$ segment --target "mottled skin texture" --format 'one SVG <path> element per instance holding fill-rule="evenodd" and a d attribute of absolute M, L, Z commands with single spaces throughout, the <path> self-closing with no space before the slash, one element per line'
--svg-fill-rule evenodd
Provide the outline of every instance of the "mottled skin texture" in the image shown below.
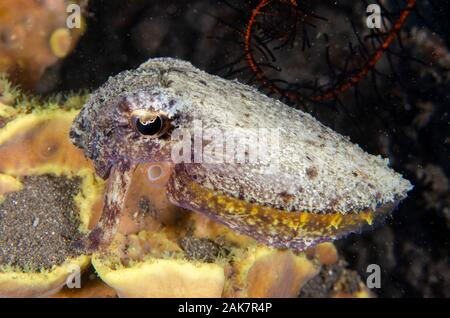
<path fill-rule="evenodd" d="M 203 163 L 173 163 L 173 171 L 167 187 L 167 196 L 176 205 L 208 215 L 238 232 L 247 234 L 268 245 L 302 249 L 322 241 L 334 240 L 388 213 L 411 189 L 410 183 L 388 167 L 387 160 L 368 154 L 347 139 L 321 124 L 310 115 L 289 107 L 260 93 L 253 88 L 235 81 L 228 81 L 201 71 L 184 61 L 166 58 L 150 60 L 135 70 L 124 72 L 110 79 L 92 95 L 74 123 L 71 132 L 72 142 L 84 149 L 86 156 L 94 160 L 98 174 L 111 180 L 102 220 L 85 244 L 93 248 L 108 241 L 114 232 L 131 172 L 136 164 L 144 162 L 173 162 L 171 152 L 175 143 L 170 135 L 178 128 L 193 129 L 195 120 L 200 120 L 204 131 L 211 128 L 240 133 L 243 129 L 279 129 L 279 152 L 266 159 L 278 160 L 277 170 L 268 170 L 264 163 Z M 159 114 L 165 118 L 166 130 L 164 134 L 156 138 L 141 135 L 133 125 L 133 114 L 144 111 Z"/>

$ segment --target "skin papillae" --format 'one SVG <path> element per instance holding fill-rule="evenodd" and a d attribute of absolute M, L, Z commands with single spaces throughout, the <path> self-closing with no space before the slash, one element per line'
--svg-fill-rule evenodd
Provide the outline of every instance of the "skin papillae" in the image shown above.
<path fill-rule="evenodd" d="M 164 186 L 168 199 L 175 205 L 207 215 L 239 233 L 245 234 L 269 246 L 302 250 L 319 242 L 330 241 L 356 231 L 389 213 L 407 194 L 412 187 L 402 176 L 388 167 L 388 160 L 367 153 L 344 137 L 323 125 L 308 114 L 266 96 L 249 86 L 208 74 L 194 67 L 190 63 L 170 58 L 150 59 L 136 70 L 126 71 L 110 79 L 92 94 L 73 124 L 71 131 L 71 139 L 75 145 L 84 149 L 85 155 L 93 160 L 98 174 L 109 181 L 103 214 L 99 224 L 82 243 L 86 248 L 94 250 L 108 243 L 114 235 L 134 168 L 140 163 L 161 162 L 169 163 L 170 169 L 168 181 Z M 234 158 L 214 162 L 206 148 L 212 144 L 222 144 L 206 133 L 212 129 L 232 135 L 241 147 L 246 140 L 271 143 L 272 149 L 256 160 L 238 160 Z M 163 118 L 168 129 L 156 137 L 140 134 L 135 123 L 135 114 L 157 114 Z M 202 161 L 193 150 L 187 160 L 174 159 L 173 150 L 178 149 L 182 138 L 196 142 L 200 124 L 204 135 L 200 138 Z"/>

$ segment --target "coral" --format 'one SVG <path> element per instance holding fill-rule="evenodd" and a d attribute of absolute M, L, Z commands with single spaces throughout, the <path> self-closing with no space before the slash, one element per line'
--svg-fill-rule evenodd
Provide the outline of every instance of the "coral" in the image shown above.
<path fill-rule="evenodd" d="M 30 272 L 4 271 L 0 272 L 0 297 L 45 297 L 57 292 L 66 284 L 67 277 L 72 273 L 74 266 L 79 267 L 82 271 L 90 264 L 90 258 L 84 254 L 78 257 L 69 259 L 62 264 L 49 271 L 43 272 Z"/>
<path fill-rule="evenodd" d="M 0 72 L 6 72 L 10 74 L 13 81 L 22 85 L 28 89 L 35 89 L 38 81 L 45 69 L 67 55 L 74 47 L 84 30 L 84 23 L 81 23 L 81 28 L 68 29 L 66 25 L 67 14 L 66 9 L 69 4 L 76 3 L 85 6 L 85 1 L 48 0 L 44 1 L 14 0 L 3 0 L 0 4 Z"/>
<path fill-rule="evenodd" d="M 105 283 L 99 279 L 91 267 L 91 268 L 85 271 L 82 278 L 80 283 L 83 288 L 70 288 L 66 287 L 57 293 L 50 296 L 53 298 L 108 298 L 117 297 L 116 291 L 110 287 Z"/>
<path fill-rule="evenodd" d="M 179 242 L 180 238 L 171 229 L 155 233 L 145 232 L 125 236 L 118 234 L 107 252 L 96 253 L 93 258 L 93 264 L 100 278 L 117 290 L 119 297 L 295 297 L 303 283 L 317 272 L 318 268 L 303 255 L 295 255 L 289 251 L 280 251 L 261 246 L 254 243 L 249 246 L 229 246 L 223 245 L 219 247 L 219 253 L 211 260 L 204 254 L 211 251 L 206 248 L 202 252 L 200 246 L 209 242 L 217 242 L 198 238 L 190 238 L 199 242 L 185 251 Z M 221 244 L 231 244 L 228 240 Z"/>
<path fill-rule="evenodd" d="M 319 273 L 305 284 L 300 293 L 299 297 L 304 298 L 370 298 L 374 296 L 365 285 L 364 285 L 359 276 L 355 271 L 348 270 L 346 262 L 341 259 L 332 264 L 323 265 Z"/>
<path fill-rule="evenodd" d="M 25 206 L 33 202 L 38 203 L 50 196 L 54 198 L 53 204 L 63 200 L 63 193 L 68 191 L 68 185 L 74 182 L 64 182 L 78 178 L 80 182 L 73 194 L 70 192 L 64 196 L 74 204 L 73 211 L 77 211 L 79 215 L 72 216 L 64 202 L 60 209 L 68 211 L 67 217 L 79 219 L 78 230 L 81 233 L 88 231 L 91 220 L 92 211 L 100 208 L 103 189 L 103 182 L 94 175 L 92 164 L 67 140 L 68 130 L 74 117 L 78 112 L 75 106 L 80 106 L 84 98 L 78 96 L 68 97 L 64 102 L 59 98 L 40 103 L 35 99 L 26 97 L 2 78 L 0 82 L 2 120 L 3 124 L 0 129 L 0 196 L 0 214 L 8 203 L 14 203 L 9 205 L 10 213 L 20 213 L 12 206 Z M 0 255 L 0 261 L 5 259 L 6 263 L 0 264 L 0 296 L 27 297 L 48 295 L 61 289 L 74 266 L 84 269 L 90 264 L 90 257 L 69 249 L 69 257 L 57 263 L 54 254 L 49 254 L 50 259 L 42 259 L 41 255 L 30 253 L 11 255 Z M 10 232 L 11 236 L 32 237 L 30 233 L 38 232 L 42 226 L 52 224 L 42 218 L 33 220 L 31 227 L 27 227 L 26 215 L 32 214 L 40 207 L 34 206 L 36 210 L 28 209 L 23 211 L 24 220 L 15 220 L 8 217 L 2 218 L 2 233 Z M 55 240 L 50 233 L 39 242 L 32 242 L 21 240 L 21 248 L 29 247 L 33 249 L 46 244 L 54 244 L 49 247 L 56 247 Z M 61 180 L 61 192 L 47 193 L 40 185 L 44 184 L 48 186 L 55 185 L 57 180 Z M 2 246 L 2 251 L 7 248 L 18 251 L 13 245 Z M 65 238 L 58 236 L 62 244 L 71 244 Z M 6 244 L 8 237 L 3 236 L 0 244 Z M 53 266 L 48 266 L 47 262 L 56 262 Z M 58 211 L 56 206 L 48 212 Z M 48 215 L 43 206 L 43 216 Z M 13 231 L 25 231 L 22 235 Z M 30 182 L 37 184 L 33 189 Z M 55 235 L 60 233 L 54 227 Z M 44 261 L 42 268 L 36 268 Z M 21 198 L 17 203 L 14 198 Z M 18 259 L 22 256 L 22 263 Z"/>
<path fill-rule="evenodd" d="M 220 297 L 225 279 L 222 266 L 216 264 L 191 261 L 182 258 L 182 250 L 178 245 L 170 240 L 162 233 L 141 232 L 137 235 L 123 236 L 119 234 L 110 248 L 111 254 L 103 255 L 94 255 L 93 264 L 101 279 L 114 288 L 120 297 Z M 119 257 L 122 253 L 126 254 L 124 260 Z M 143 254 L 144 250 L 148 254 Z"/>

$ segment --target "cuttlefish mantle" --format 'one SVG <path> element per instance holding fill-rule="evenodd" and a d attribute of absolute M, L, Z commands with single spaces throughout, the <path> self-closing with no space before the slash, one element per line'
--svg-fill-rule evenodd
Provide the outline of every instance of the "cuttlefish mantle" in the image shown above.
<path fill-rule="evenodd" d="M 387 160 L 367 153 L 346 138 L 320 123 L 310 115 L 266 96 L 249 86 L 208 74 L 194 67 L 190 63 L 170 58 L 150 59 L 136 70 L 126 71 L 109 79 L 105 84 L 92 94 L 73 124 L 70 135 L 73 143 L 84 150 L 86 156 L 93 160 L 98 174 L 109 181 L 102 218 L 83 243 L 88 249 L 95 249 L 110 241 L 116 229 L 134 167 L 143 162 L 165 163 L 168 168 L 162 171 L 168 181 L 161 184 L 169 200 L 175 205 L 207 215 L 240 233 L 245 234 L 269 246 L 301 250 L 320 242 L 334 240 L 386 216 L 406 195 L 413 185 L 389 167 Z M 233 138 L 251 137 L 248 147 L 257 143 L 261 151 L 259 139 L 264 139 L 269 151 L 252 161 L 235 160 L 228 151 L 206 151 L 208 147 L 228 144 L 226 137 L 231 131 Z M 204 150 L 200 156 L 195 146 L 180 147 L 180 140 L 198 142 L 198 125 L 203 131 L 200 143 Z M 235 148 L 243 146 L 239 138 L 234 144 Z"/>

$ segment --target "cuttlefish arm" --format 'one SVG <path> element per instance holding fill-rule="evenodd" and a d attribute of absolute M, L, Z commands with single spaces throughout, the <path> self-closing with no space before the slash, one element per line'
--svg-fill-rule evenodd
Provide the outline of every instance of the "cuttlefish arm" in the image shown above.
<path fill-rule="evenodd" d="M 128 191 L 132 178 L 136 166 L 127 166 L 117 165 L 112 167 L 110 175 L 108 179 L 106 191 L 104 199 L 104 205 L 101 217 L 98 223 L 92 231 L 84 238 L 76 243 L 77 247 L 87 252 L 92 252 L 97 250 L 103 246 L 108 246 L 117 231 L 123 210 Z"/>

